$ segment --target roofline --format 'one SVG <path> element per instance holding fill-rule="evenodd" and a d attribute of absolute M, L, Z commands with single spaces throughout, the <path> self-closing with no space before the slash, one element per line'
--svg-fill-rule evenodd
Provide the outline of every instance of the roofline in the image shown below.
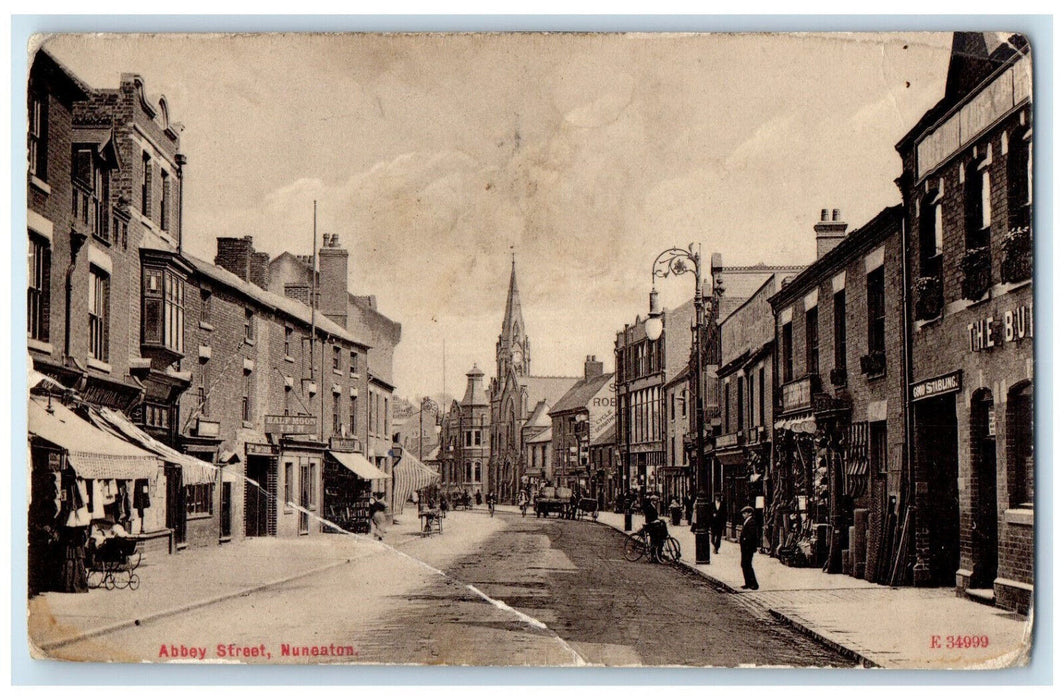
<path fill-rule="evenodd" d="M 775 279 L 777 272 L 773 272 L 769 276 L 753 293 L 737 307 L 734 309 L 726 316 L 717 323 L 721 326 L 753 300 L 754 297 L 762 291 L 762 289 Z M 800 275 L 804 268 L 799 267 L 796 274 Z"/>
<path fill-rule="evenodd" d="M 873 244 L 880 239 L 884 239 L 893 232 L 891 225 L 898 223 L 897 232 L 900 232 L 904 208 L 902 204 L 896 204 L 885 208 L 864 225 L 845 237 L 837 246 L 812 263 L 789 283 L 767 300 L 775 312 L 779 307 L 796 299 L 824 275 L 838 268 L 863 247 Z"/>
<path fill-rule="evenodd" d="M 937 128 L 950 118 L 964 106 L 970 102 L 974 96 L 986 88 L 986 86 L 1023 57 L 1030 54 L 1030 44 L 1026 43 L 1020 47 L 1013 47 L 1015 52 L 993 70 L 971 90 L 956 101 L 933 122 L 925 127 L 920 128 L 920 123 L 925 116 L 941 104 L 948 96 L 944 95 L 939 101 L 924 113 L 911 130 L 904 135 L 895 145 L 895 150 L 900 151 L 919 140 L 925 134 Z M 953 57 L 951 52 L 951 63 Z"/>

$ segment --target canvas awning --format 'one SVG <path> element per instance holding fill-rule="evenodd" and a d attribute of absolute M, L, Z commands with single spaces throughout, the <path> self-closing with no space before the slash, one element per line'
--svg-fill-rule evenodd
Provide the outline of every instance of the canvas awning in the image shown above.
<path fill-rule="evenodd" d="M 798 433 L 803 433 L 812 434 L 816 432 L 816 426 L 813 414 L 811 412 L 794 415 L 790 417 L 778 419 L 773 426 L 778 429 L 783 429 Z"/>
<path fill-rule="evenodd" d="M 175 449 L 157 440 L 134 424 L 123 413 L 107 408 L 93 410 L 90 415 L 96 422 L 98 427 L 125 438 L 158 456 L 164 461 L 182 467 L 182 485 L 195 485 L 213 483 L 217 480 L 218 468 L 198 458 L 179 452 Z"/>
<path fill-rule="evenodd" d="M 393 512 L 401 514 L 404 506 L 411 493 L 436 483 L 441 479 L 439 473 L 427 467 L 411 455 L 405 452 L 394 468 Z"/>
<path fill-rule="evenodd" d="M 99 429 L 56 400 L 49 402 L 31 398 L 28 403 L 28 430 L 30 434 L 66 450 L 68 463 L 82 479 L 145 479 L 154 480 L 158 478 L 160 462 L 157 456 L 121 438 Z"/>
<path fill-rule="evenodd" d="M 329 451 L 328 454 L 336 461 L 353 473 L 361 478 L 368 480 L 386 479 L 390 476 L 379 469 L 371 463 L 362 455 L 358 453 L 337 452 Z"/>

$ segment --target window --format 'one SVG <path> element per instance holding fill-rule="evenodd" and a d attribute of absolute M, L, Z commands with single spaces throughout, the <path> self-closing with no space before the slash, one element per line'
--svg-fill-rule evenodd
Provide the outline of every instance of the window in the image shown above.
<path fill-rule="evenodd" d="M 1007 173 L 1008 225 L 1010 230 L 1030 225 L 1031 185 L 1031 143 L 1028 130 L 1025 125 L 1013 132 L 1008 143 Z"/>
<path fill-rule="evenodd" d="M 255 337 L 255 330 L 254 317 L 252 309 L 246 307 L 245 312 L 244 328 L 245 332 L 245 340 L 253 344 Z"/>
<path fill-rule="evenodd" d="M 753 375 L 747 378 L 747 410 L 749 413 L 749 417 L 746 424 L 750 427 L 754 427 L 756 418 L 755 411 L 754 386 Z"/>
<path fill-rule="evenodd" d="M 73 153 L 72 192 L 72 214 L 76 222 L 80 222 L 93 236 L 110 245 L 110 214 L 108 209 L 110 189 L 110 172 L 98 157 L 94 148 L 76 146 Z"/>
<path fill-rule="evenodd" d="M 166 231 L 170 225 L 170 199 L 171 185 L 169 173 L 165 170 L 161 170 L 161 195 L 159 213 L 160 229 Z"/>
<path fill-rule="evenodd" d="M 161 346 L 180 354 L 184 352 L 184 280 L 173 271 L 162 268 L 143 267 L 143 286 L 142 343 Z"/>
<path fill-rule="evenodd" d="M 333 370 L 339 372 L 341 367 L 341 348 L 338 346 L 332 346 L 332 366 Z"/>
<path fill-rule="evenodd" d="M 283 486 L 284 490 L 284 504 L 286 505 L 293 503 L 294 493 L 294 463 L 287 460 L 284 464 L 284 470 L 283 474 L 284 482 Z"/>
<path fill-rule="evenodd" d="M 763 366 L 759 371 L 758 376 L 759 415 L 759 425 L 763 426 L 766 425 L 766 414 L 765 409 L 766 405 L 765 382 L 765 370 Z"/>
<path fill-rule="evenodd" d="M 108 275 L 93 265 L 90 269 L 89 311 L 89 357 L 106 363 L 109 358 L 109 303 L 110 279 Z"/>
<path fill-rule="evenodd" d="M 833 333 L 834 355 L 834 367 L 839 370 L 845 371 L 846 367 L 846 297 L 845 288 L 835 293 L 833 299 Z"/>
<path fill-rule="evenodd" d="M 357 397 L 352 396 L 350 399 L 349 427 L 352 435 L 356 434 L 357 430 Z"/>
<path fill-rule="evenodd" d="M 188 515 L 208 515 L 213 513 L 213 499 L 214 483 L 201 484 L 189 485 L 185 487 L 186 497 L 186 511 Z"/>
<path fill-rule="evenodd" d="M 284 357 L 291 357 L 291 341 L 293 333 L 293 329 L 287 325 L 284 330 Z"/>
<path fill-rule="evenodd" d="M 349 372 L 350 376 L 356 376 L 358 372 L 358 355 L 356 351 L 352 350 L 350 353 L 350 359 Z"/>
<path fill-rule="evenodd" d="M 989 169 L 978 159 L 972 161 L 965 170 L 965 240 L 966 248 L 971 249 L 987 246 L 989 242 L 990 195 L 989 178 Z"/>
<path fill-rule="evenodd" d="M 885 353 L 885 311 L 884 268 L 880 266 L 867 274 L 868 333 L 868 347 L 869 353 Z"/>
<path fill-rule="evenodd" d="M 150 217 L 151 213 L 151 195 L 152 173 L 151 157 L 146 151 L 142 155 L 142 172 L 141 195 L 141 211 L 144 216 Z"/>
<path fill-rule="evenodd" d="M 333 435 L 341 435 L 342 417 L 340 394 L 333 394 Z"/>
<path fill-rule="evenodd" d="M 243 422 L 250 422 L 252 413 L 251 406 L 252 376 L 251 372 L 244 372 L 243 393 L 241 407 L 241 414 Z"/>
<path fill-rule="evenodd" d="M 1034 434 L 1032 385 L 1027 381 L 1011 388 L 1007 396 L 1006 414 L 1006 456 L 1008 495 L 1010 508 L 1022 507 L 1031 508 L 1034 502 Z"/>
<path fill-rule="evenodd" d="M 383 422 L 383 432 L 386 438 L 390 436 L 390 419 L 389 400 L 386 396 L 384 399 L 384 409 L 382 418 Z"/>
<path fill-rule="evenodd" d="M 201 299 L 200 314 L 200 322 L 210 324 L 212 315 L 212 294 L 210 290 L 206 289 L 201 289 L 200 292 Z"/>
<path fill-rule="evenodd" d="M 46 239 L 29 232 L 29 242 L 27 308 L 27 331 L 30 339 L 48 342 L 50 334 L 50 293 L 51 249 Z"/>
<path fill-rule="evenodd" d="M 793 348 L 792 325 L 790 322 L 783 324 L 781 332 L 781 348 L 782 376 L 783 382 L 790 382 L 793 378 Z"/>
<path fill-rule="evenodd" d="M 199 411 L 202 416 L 208 416 L 210 411 L 209 404 L 209 396 L 211 387 L 210 380 L 210 363 L 207 362 L 201 365 L 201 381 L 199 403 Z"/>
<path fill-rule="evenodd" d="M 919 226 L 920 274 L 926 277 L 941 277 L 941 257 L 943 241 L 942 218 L 942 211 L 938 193 L 932 192 L 926 196 L 921 206 Z"/>
<path fill-rule="evenodd" d="M 723 403 L 722 433 L 726 433 L 730 432 L 730 384 L 726 382 L 724 386 Z"/>
<path fill-rule="evenodd" d="M 819 326 L 818 307 L 814 306 L 806 311 L 805 317 L 806 333 L 806 366 L 808 374 L 819 374 Z"/>
<path fill-rule="evenodd" d="M 737 379 L 736 396 L 736 429 L 740 431 L 744 429 L 744 377 L 740 375 Z"/>
<path fill-rule="evenodd" d="M 35 176 L 43 181 L 47 181 L 47 98 L 43 95 L 32 95 L 30 99 L 28 121 L 28 165 L 30 174 Z"/>

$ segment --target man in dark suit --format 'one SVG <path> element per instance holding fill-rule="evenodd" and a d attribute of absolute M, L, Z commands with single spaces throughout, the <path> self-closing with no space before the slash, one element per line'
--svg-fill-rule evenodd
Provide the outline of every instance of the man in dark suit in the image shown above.
<path fill-rule="evenodd" d="M 742 588 L 749 590 L 758 590 L 759 586 L 752 565 L 752 560 L 757 547 L 759 537 L 754 517 L 754 508 L 747 506 L 742 509 L 741 514 L 744 519 L 742 525 L 740 536 L 741 564 L 745 582 Z"/>

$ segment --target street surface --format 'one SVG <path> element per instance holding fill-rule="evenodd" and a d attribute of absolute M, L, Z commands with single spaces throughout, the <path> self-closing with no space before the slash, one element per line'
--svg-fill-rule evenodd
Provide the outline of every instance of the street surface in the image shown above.
<path fill-rule="evenodd" d="M 261 591 L 67 645 L 51 652 L 60 658 L 127 661 L 197 659 L 276 663 L 340 662 L 499 665 L 716 665 L 853 666 L 852 662 L 761 613 L 737 596 L 717 591 L 702 578 L 679 567 L 623 560 L 623 534 L 588 521 L 524 518 L 512 513 L 459 512 L 450 514 L 444 535 L 400 541 L 397 550 L 381 548 L 346 564 Z"/>

